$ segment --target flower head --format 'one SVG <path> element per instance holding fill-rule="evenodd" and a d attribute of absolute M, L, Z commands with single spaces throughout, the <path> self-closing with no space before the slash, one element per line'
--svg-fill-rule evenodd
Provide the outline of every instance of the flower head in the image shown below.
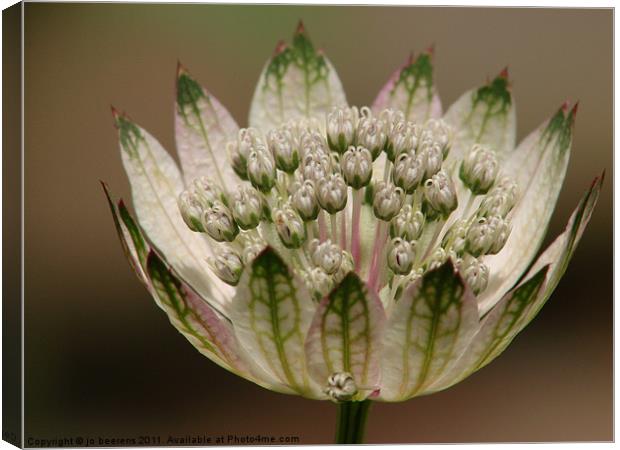
<path fill-rule="evenodd" d="M 240 129 L 225 108 L 180 66 L 177 74 L 176 139 L 182 171 L 157 140 L 124 115 L 114 111 L 124 165 L 132 186 L 138 225 L 123 204 L 110 204 L 123 246 L 136 273 L 174 325 L 203 354 L 221 366 L 270 390 L 341 402 L 374 398 L 380 401 L 400 401 L 448 388 L 492 361 L 536 314 L 557 285 L 593 211 L 603 178 L 597 178 L 573 214 L 565 232 L 535 261 L 566 172 L 576 111 L 564 105 L 519 145 L 515 146 L 515 108 L 506 72 L 467 92 L 443 113 L 433 78 L 432 54 L 423 53 L 396 71 L 370 107 L 349 107 L 334 67 L 322 52 L 315 50 L 302 26 L 295 34 L 291 45 L 279 45 L 260 77 L 250 109 L 249 128 Z"/>

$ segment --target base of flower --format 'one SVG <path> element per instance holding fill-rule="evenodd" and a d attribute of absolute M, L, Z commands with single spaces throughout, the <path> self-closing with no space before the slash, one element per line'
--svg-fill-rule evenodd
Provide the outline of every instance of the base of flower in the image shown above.
<path fill-rule="evenodd" d="M 369 399 L 364 401 L 354 401 L 342 402 L 338 404 L 338 411 L 337 426 L 335 444 L 361 444 L 363 441 L 366 422 L 371 402 Z"/>

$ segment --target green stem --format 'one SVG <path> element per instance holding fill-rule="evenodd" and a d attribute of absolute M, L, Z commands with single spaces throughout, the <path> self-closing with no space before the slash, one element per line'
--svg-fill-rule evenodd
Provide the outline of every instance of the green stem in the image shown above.
<path fill-rule="evenodd" d="M 361 444 L 363 441 L 366 422 L 371 402 L 369 399 L 364 401 L 351 401 L 343 402 L 338 404 L 338 418 L 336 434 L 336 444 Z"/>

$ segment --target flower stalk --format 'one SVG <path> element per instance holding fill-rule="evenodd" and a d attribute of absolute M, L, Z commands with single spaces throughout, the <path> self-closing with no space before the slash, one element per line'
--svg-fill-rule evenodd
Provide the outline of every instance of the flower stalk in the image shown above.
<path fill-rule="evenodd" d="M 366 424 L 371 404 L 370 400 L 362 401 L 349 401 L 338 403 L 338 411 L 337 426 L 335 444 L 359 444 L 363 443 Z"/>

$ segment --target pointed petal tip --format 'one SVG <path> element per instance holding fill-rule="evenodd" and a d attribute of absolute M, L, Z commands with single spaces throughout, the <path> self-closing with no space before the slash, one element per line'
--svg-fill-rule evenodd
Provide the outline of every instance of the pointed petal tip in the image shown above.
<path fill-rule="evenodd" d="M 509 76 L 509 67 L 507 64 L 501 71 L 498 76 L 498 78 L 502 78 L 508 80 Z"/>
<path fill-rule="evenodd" d="M 298 24 L 295 33 L 298 34 L 304 34 L 306 30 L 302 20 L 301 18 L 298 22 Z"/>
<path fill-rule="evenodd" d="M 435 43 L 431 43 L 431 45 L 426 48 L 425 53 L 429 55 L 432 58 L 434 56 L 435 52 Z"/>
<path fill-rule="evenodd" d="M 177 72 L 176 70 L 177 78 L 178 78 L 183 75 L 185 75 L 189 73 L 187 69 L 180 61 L 181 60 L 177 60 Z"/>
<path fill-rule="evenodd" d="M 114 119 L 116 120 L 121 114 L 113 105 L 110 105 L 111 112 L 112 114 Z"/>
<path fill-rule="evenodd" d="M 274 57 L 280 54 L 287 48 L 287 44 L 284 40 L 280 40 L 276 45 L 273 54 Z"/>
<path fill-rule="evenodd" d="M 578 111 L 579 105 L 579 101 L 577 101 L 573 106 L 570 113 L 573 117 L 576 117 Z"/>
<path fill-rule="evenodd" d="M 568 108 L 569 108 L 570 101 L 568 99 L 564 101 L 560 107 L 560 110 L 564 113 L 568 112 Z"/>

